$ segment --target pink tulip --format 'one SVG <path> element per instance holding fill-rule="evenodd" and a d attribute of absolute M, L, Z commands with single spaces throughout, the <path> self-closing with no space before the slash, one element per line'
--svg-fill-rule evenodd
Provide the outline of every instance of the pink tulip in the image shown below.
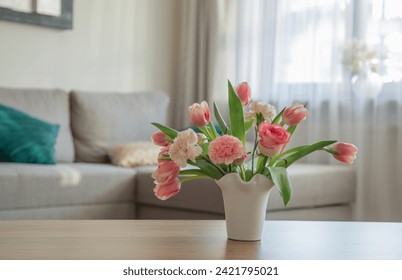
<path fill-rule="evenodd" d="M 166 200 L 177 194 L 180 191 L 181 185 L 180 181 L 177 179 L 166 183 L 157 183 L 154 189 L 154 192 L 156 196 L 157 197 L 161 200 Z"/>
<path fill-rule="evenodd" d="M 303 120 L 305 120 L 309 112 L 302 104 L 296 104 L 292 106 L 285 109 L 282 116 L 282 121 L 289 126 L 293 126 L 298 124 Z"/>
<path fill-rule="evenodd" d="M 156 145 L 164 147 L 169 146 L 170 143 L 167 141 L 168 137 L 166 134 L 161 131 L 156 131 L 151 137 L 152 142 Z"/>
<path fill-rule="evenodd" d="M 358 150 L 357 147 L 352 144 L 340 142 L 335 144 L 332 148 L 334 151 L 338 153 L 337 155 L 333 155 L 334 158 L 344 163 L 349 164 L 353 163 L 353 162 L 356 158 Z"/>
<path fill-rule="evenodd" d="M 202 101 L 201 104 L 195 103 L 189 107 L 189 114 L 190 122 L 195 125 L 199 127 L 203 127 L 207 125 L 209 123 L 210 119 L 210 111 L 208 105 L 206 101 Z"/>
<path fill-rule="evenodd" d="M 158 164 L 165 162 L 165 161 L 170 160 L 169 151 L 169 147 L 163 147 L 159 153 L 158 156 Z"/>
<path fill-rule="evenodd" d="M 159 163 L 158 168 L 153 172 L 151 176 L 157 183 L 162 184 L 168 183 L 177 179 L 178 176 L 180 171 L 180 167 L 174 162 L 170 160 L 166 160 L 163 162 Z"/>
<path fill-rule="evenodd" d="M 209 156 L 211 161 L 215 164 L 231 164 L 235 161 L 242 158 L 245 154 L 245 148 L 242 143 L 239 139 L 233 136 L 229 135 L 224 135 L 217 138 L 210 143 L 209 148 Z"/>
<path fill-rule="evenodd" d="M 275 124 L 271 124 L 267 122 L 263 122 L 258 126 L 258 131 L 260 139 L 258 143 L 258 147 L 260 152 L 266 156 L 274 156 L 282 152 L 286 145 L 289 141 L 290 137 L 290 133 L 284 129 L 281 125 Z"/>
<path fill-rule="evenodd" d="M 168 159 L 163 159 L 159 161 L 158 168 L 153 172 L 151 176 L 155 181 L 156 185 L 154 189 L 155 194 L 160 200 L 165 200 L 173 196 L 179 192 L 180 188 L 180 182 L 178 179 L 180 168 L 176 163 Z M 168 151 L 168 147 L 162 149 L 160 156 L 164 154 Z"/>
<path fill-rule="evenodd" d="M 242 82 L 235 87 L 235 90 L 240 99 L 242 103 L 243 107 L 249 104 L 251 100 L 251 89 L 247 82 Z"/>

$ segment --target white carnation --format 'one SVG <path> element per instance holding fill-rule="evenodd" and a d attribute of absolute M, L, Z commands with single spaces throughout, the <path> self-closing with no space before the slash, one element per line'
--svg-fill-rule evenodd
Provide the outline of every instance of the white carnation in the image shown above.
<path fill-rule="evenodd" d="M 202 148 L 197 144 L 198 140 L 198 136 L 192 129 L 188 129 L 182 132 L 178 132 L 177 136 L 172 144 L 169 149 L 169 153 L 173 161 L 177 164 L 182 167 L 186 167 L 188 159 L 195 162 L 195 158 L 202 153 Z"/>
<path fill-rule="evenodd" d="M 264 118 L 267 122 L 271 123 L 277 114 L 276 108 L 273 105 L 260 103 L 259 101 L 253 101 L 250 105 L 250 111 L 246 112 L 244 115 L 246 121 L 249 121 L 256 118 L 257 113 L 261 113 Z"/>

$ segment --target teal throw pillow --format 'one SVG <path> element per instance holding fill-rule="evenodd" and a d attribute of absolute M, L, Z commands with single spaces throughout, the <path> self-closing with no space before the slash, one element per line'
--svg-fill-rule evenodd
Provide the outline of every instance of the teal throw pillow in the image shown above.
<path fill-rule="evenodd" d="M 59 125 L 52 124 L 38 119 L 18 110 L 0 104 L 0 162 L 38 163 L 39 164 L 55 164 L 55 150 L 54 148 L 59 129 Z"/>

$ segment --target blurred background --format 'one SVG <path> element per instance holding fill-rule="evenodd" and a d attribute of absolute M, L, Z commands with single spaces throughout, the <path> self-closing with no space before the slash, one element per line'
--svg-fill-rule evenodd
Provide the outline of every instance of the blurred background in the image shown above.
<path fill-rule="evenodd" d="M 72 28 L 62 29 L 0 20 L 0 87 L 76 89 L 94 91 L 129 91 L 158 89 L 167 92 L 171 98 L 170 125 L 179 128 L 187 126 L 187 106 L 193 102 L 216 101 L 224 107 L 227 97 L 227 78 L 234 84 L 247 80 L 253 90 L 251 98 L 276 105 L 279 110 L 295 102 L 307 103 L 310 113 L 309 117 L 296 132 L 293 145 L 313 142 L 326 138 L 353 143 L 360 149 L 354 167 L 357 173 L 357 218 L 365 220 L 402 221 L 402 1 L 395 0 L 169 0 L 79 0 L 72 4 Z M 0 0 L 0 7 L 30 13 L 31 1 Z M 325 155 L 319 154 L 306 158 L 306 162 L 338 164 Z M 60 5 L 39 12 L 59 15 Z"/>

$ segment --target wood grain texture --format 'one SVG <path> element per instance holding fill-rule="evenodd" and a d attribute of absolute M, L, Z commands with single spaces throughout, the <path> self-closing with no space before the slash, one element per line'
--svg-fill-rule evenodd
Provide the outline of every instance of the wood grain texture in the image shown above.
<path fill-rule="evenodd" d="M 63 221 L 0 221 L 0 259 L 73 259 L 77 260 L 90 259 L 96 260 L 105 259 L 194 259 L 336 259 L 402 259 L 402 223 L 337 222 L 268 221 L 265 224 L 262 242 L 240 242 L 226 239 L 225 221 L 154 220 L 65 220 Z"/>

